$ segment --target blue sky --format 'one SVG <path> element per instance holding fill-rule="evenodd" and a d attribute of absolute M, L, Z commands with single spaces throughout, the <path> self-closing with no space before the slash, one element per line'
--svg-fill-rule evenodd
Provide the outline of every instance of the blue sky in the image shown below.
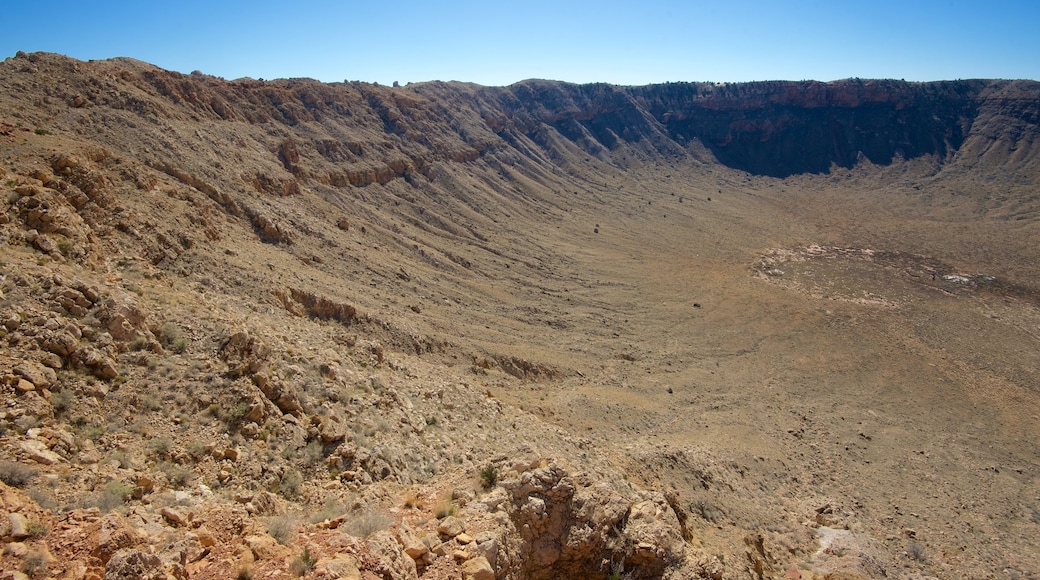
<path fill-rule="evenodd" d="M 1040 0 L 919 0 L 852 2 L 843 0 L 723 1 L 628 0 L 495 2 L 460 0 L 299 1 L 91 1 L 17 0 L 4 7 L 0 58 L 12 56 L 17 50 L 57 52 L 83 60 L 127 56 L 186 73 L 195 70 L 230 79 L 248 76 L 256 78 L 311 77 L 326 81 L 358 80 L 388 84 L 394 81 L 457 80 L 501 86 L 529 78 L 638 85 L 669 81 L 833 80 L 847 77 L 892 78 L 921 81 L 966 78 L 1040 78 Z"/>

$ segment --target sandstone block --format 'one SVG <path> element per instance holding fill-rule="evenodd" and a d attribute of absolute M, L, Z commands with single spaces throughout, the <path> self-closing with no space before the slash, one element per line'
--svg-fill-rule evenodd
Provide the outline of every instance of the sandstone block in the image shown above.
<path fill-rule="evenodd" d="M 171 524 L 178 527 L 184 526 L 188 524 L 188 520 L 185 515 L 178 511 L 164 506 L 160 512 L 164 519 L 165 519 Z"/>
<path fill-rule="evenodd" d="M 14 374 L 19 377 L 24 379 L 33 384 L 36 388 L 45 389 L 50 387 L 52 383 L 52 375 L 56 379 L 54 371 L 30 362 L 24 362 L 15 366 L 13 370 Z M 50 374 L 45 371 L 50 370 Z"/>
<path fill-rule="evenodd" d="M 495 580 L 495 573 L 488 560 L 484 556 L 479 556 L 464 562 L 461 567 L 464 580 Z"/>
<path fill-rule="evenodd" d="M 10 531 L 10 536 L 17 541 L 25 539 L 29 537 L 28 528 L 28 522 L 24 515 L 17 513 L 9 513 Z"/>
<path fill-rule="evenodd" d="M 136 549 L 123 549 L 115 553 L 105 565 L 105 580 L 166 580 L 167 576 L 162 561 L 158 556 Z"/>
<path fill-rule="evenodd" d="M 18 443 L 20 450 L 26 454 L 32 460 L 45 465 L 53 465 L 62 461 L 61 457 L 57 454 L 49 449 L 43 441 L 31 439 L 27 439 Z"/>
<path fill-rule="evenodd" d="M 465 526 L 463 521 L 454 516 L 448 516 L 439 523 L 437 530 L 439 534 L 447 537 L 454 538 L 465 531 Z"/>

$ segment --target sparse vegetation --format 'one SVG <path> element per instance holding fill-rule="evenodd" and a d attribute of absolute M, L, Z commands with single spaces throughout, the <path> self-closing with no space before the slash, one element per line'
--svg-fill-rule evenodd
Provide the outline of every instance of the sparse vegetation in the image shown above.
<path fill-rule="evenodd" d="M 300 494 L 300 490 L 303 483 L 304 479 L 301 473 L 294 469 L 288 469 L 282 476 L 279 482 L 278 490 L 280 494 L 289 499 L 296 499 Z"/>
<path fill-rule="evenodd" d="M 175 353 L 180 354 L 186 351 L 188 343 L 187 339 L 183 336 L 183 332 L 177 324 L 172 322 L 168 322 L 161 325 L 159 338 L 163 346 Z"/>
<path fill-rule="evenodd" d="M 927 562 L 927 551 L 924 545 L 917 541 L 912 540 L 907 545 L 906 554 L 909 559 L 922 563 Z"/>
<path fill-rule="evenodd" d="M 30 578 L 41 578 L 47 575 L 49 564 L 48 554 L 40 549 L 31 549 L 25 555 L 23 561 L 21 571 Z"/>
<path fill-rule="evenodd" d="M 317 558 L 311 554 L 309 547 L 305 547 L 302 553 L 291 563 L 290 568 L 291 573 L 295 576 L 304 576 L 313 570 L 317 562 Z"/>
<path fill-rule="evenodd" d="M 271 517 L 267 524 L 267 531 L 279 544 L 286 545 L 290 543 L 295 537 L 298 523 L 296 518 L 288 515 Z"/>
<path fill-rule="evenodd" d="M 498 478 L 498 470 L 496 466 L 492 464 L 487 464 L 480 472 L 480 476 L 481 486 L 484 490 L 488 490 L 492 488 L 497 484 Z"/>
<path fill-rule="evenodd" d="M 316 439 L 307 443 L 303 450 L 303 459 L 306 464 L 310 466 L 318 465 L 323 460 L 323 447 L 322 442 Z"/>
<path fill-rule="evenodd" d="M 437 519 L 442 519 L 449 516 L 455 515 L 457 512 L 457 508 L 454 503 L 447 499 L 441 499 L 435 507 L 434 514 Z"/>
<path fill-rule="evenodd" d="M 559 537 L 560 557 L 594 551 L 593 561 L 567 564 L 583 576 L 621 580 L 639 573 L 679 578 L 747 573 L 775 554 L 763 576 L 814 563 L 806 520 L 827 499 L 818 524 L 853 530 L 816 561 L 859 554 L 859 540 L 873 540 L 879 565 L 965 578 L 1012 566 L 1040 570 L 1026 527 L 1040 522 L 1031 494 L 1033 389 L 1037 215 L 1035 113 L 1036 84 L 1016 81 L 902 88 L 889 99 L 883 82 L 843 94 L 842 84 L 721 86 L 577 87 L 536 80 L 506 90 L 432 84 L 394 93 L 369 85 L 323 87 L 314 81 L 236 82 L 180 75 L 118 60 L 76 66 L 56 55 L 25 55 L 0 64 L 0 137 L 5 143 L 0 314 L 5 403 L 0 412 L 0 472 L 13 506 L 29 497 L 50 513 L 21 508 L 29 534 L 2 562 L 40 577 L 101 572 L 98 527 L 117 544 L 123 525 L 143 532 L 138 547 L 170 565 L 190 540 L 190 571 L 224 579 L 314 574 L 314 557 L 347 551 L 362 568 L 377 565 L 361 549 L 399 521 L 427 548 L 458 533 L 499 542 L 498 574 L 518 576 L 539 522 L 580 532 Z M 737 170 L 744 156 L 763 166 L 829 146 L 844 152 L 847 138 L 869 148 L 852 168 L 843 159 L 786 179 Z M 945 526 L 951 499 L 996 541 L 977 546 L 979 527 Z M 52 570 L 28 555 L 51 525 Z M 754 254 L 776 252 L 800 258 L 759 270 Z M 978 268 L 1008 276 L 1008 282 L 969 274 L 962 285 L 943 276 Z M 803 148 L 790 130 L 830 128 Z M 852 250 L 811 245 L 835 240 L 878 245 Z M 949 269 L 930 257 L 892 258 L 906 251 L 928 253 L 961 265 Z M 34 74 L 84 106 L 67 107 Z M 927 137 L 928 153 L 911 158 L 917 132 Z M 950 463 L 947 442 L 970 461 Z M 669 196 L 683 206 L 663 220 Z M 989 107 L 1000 125 L 975 114 Z M 990 161 L 1017 150 L 1012 164 Z"/>
<path fill-rule="evenodd" d="M 97 507 L 103 512 L 108 512 L 124 504 L 131 498 L 133 491 L 133 487 L 125 483 L 118 480 L 112 480 L 107 483 L 99 490 L 88 494 L 81 499 L 81 507 Z"/>
<path fill-rule="evenodd" d="M 358 514 L 352 515 L 346 520 L 345 527 L 348 533 L 356 537 L 365 538 L 378 531 L 387 529 L 393 521 L 385 514 L 375 510 L 366 510 Z"/>
<path fill-rule="evenodd" d="M 18 462 L 8 461 L 0 461 L 0 481 L 12 487 L 23 487 L 29 483 L 37 474 L 35 470 Z"/>
<path fill-rule="evenodd" d="M 69 388 L 63 390 L 59 390 L 52 393 L 51 404 L 54 410 L 57 415 L 62 415 L 69 412 L 74 406 L 76 401 L 76 397 Z"/>
<path fill-rule="evenodd" d="M 49 529 L 44 523 L 34 519 L 29 521 L 26 530 L 29 535 L 29 538 L 34 539 L 38 539 L 45 536 L 49 533 Z"/>
<path fill-rule="evenodd" d="M 184 488 L 190 483 L 194 476 L 194 472 L 189 467 L 182 465 L 166 462 L 159 465 L 160 471 L 166 476 L 170 486 L 176 489 Z"/>

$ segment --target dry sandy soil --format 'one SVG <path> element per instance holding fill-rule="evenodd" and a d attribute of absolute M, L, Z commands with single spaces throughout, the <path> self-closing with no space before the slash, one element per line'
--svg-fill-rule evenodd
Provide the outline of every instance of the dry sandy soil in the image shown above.
<path fill-rule="evenodd" d="M 496 543 L 496 578 L 1034 578 L 1040 570 L 1040 285 L 1040 193 L 1036 179 L 1036 86 L 1016 98 L 1032 107 L 1005 131 L 979 117 L 956 149 L 779 178 L 719 164 L 710 145 L 628 136 L 616 125 L 595 134 L 595 95 L 564 102 L 550 83 L 500 90 L 439 83 L 399 88 L 182 76 L 129 60 L 80 63 L 52 55 L 21 55 L 0 65 L 0 177 L 7 207 L 2 229 L 3 399 L 3 510 L 35 524 L 31 534 L 11 535 L 16 518 L 1 523 L 8 543 L 0 567 L 42 577 L 129 577 L 131 552 L 162 557 L 154 577 L 278 577 L 488 578 L 471 566 Z M 410 567 L 397 561 L 415 539 L 436 532 L 449 510 L 466 522 L 466 534 L 441 530 Z M 596 492 L 596 517 L 558 499 L 563 482 Z M 526 91 L 586 124 L 571 129 L 558 115 L 514 104 Z M 549 533 L 532 528 L 531 498 L 549 503 Z M 595 539 L 574 548 L 574 531 L 583 520 Z M 557 473 L 545 489 L 529 487 L 532 474 Z M 645 530 L 633 523 L 652 504 L 660 507 Z M 132 540 L 114 541 L 103 526 L 132 532 Z M 54 342 L 66 331 L 76 336 L 73 347 Z M 318 564 L 300 562 L 305 546 Z"/>

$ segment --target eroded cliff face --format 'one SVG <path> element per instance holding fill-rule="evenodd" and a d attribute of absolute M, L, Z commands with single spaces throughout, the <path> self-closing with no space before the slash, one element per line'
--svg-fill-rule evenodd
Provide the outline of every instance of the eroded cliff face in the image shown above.
<path fill-rule="evenodd" d="M 694 144 L 703 144 L 721 164 L 757 175 L 781 177 L 803 173 L 826 173 L 834 166 L 848 168 L 865 159 L 879 166 L 930 154 L 945 163 L 967 142 L 974 159 L 983 156 L 992 171 L 1012 162 L 1017 171 L 1032 154 L 1040 116 L 1040 82 L 970 80 L 927 83 L 854 79 L 824 83 L 812 81 L 732 84 L 684 83 L 631 87 L 601 84 L 579 85 L 531 79 L 505 88 L 434 82 L 394 88 L 355 82 L 326 84 L 308 79 L 227 81 L 201 74 L 181 75 L 128 59 L 83 63 L 52 55 L 35 54 L 9 59 L 3 65 L 15 91 L 39 90 L 47 95 L 42 104 L 59 122 L 68 109 L 104 108 L 157 124 L 162 119 L 246 123 L 265 128 L 264 147 L 277 156 L 289 175 L 275 176 L 245 172 L 240 177 L 258 190 L 295 191 L 285 180 L 304 179 L 334 187 L 361 186 L 420 175 L 433 180 L 438 163 L 467 162 L 493 154 L 510 164 L 560 162 L 570 146 L 617 165 L 611 154 L 624 146 L 655 155 L 685 156 Z M 104 123 L 122 122 L 117 116 L 81 115 L 78 124 L 105 138 Z M 163 143 L 143 137 L 146 152 L 163 164 Z"/>
<path fill-rule="evenodd" d="M 727 85 L 679 83 L 632 88 L 597 85 L 574 86 L 532 80 L 502 89 L 489 89 L 513 123 L 512 128 L 533 137 L 549 126 L 594 155 L 617 148 L 622 143 L 648 142 L 658 153 L 670 155 L 697 140 L 709 149 L 722 164 L 758 175 L 781 177 L 802 173 L 826 173 L 834 166 L 848 168 L 865 159 L 880 165 L 930 154 L 947 161 L 971 136 L 1004 141 L 1007 148 L 1016 151 L 1021 140 L 1031 144 L 1040 103 L 1040 84 L 1028 81 L 963 81 L 919 83 L 854 79 L 834 82 L 768 82 Z"/>

